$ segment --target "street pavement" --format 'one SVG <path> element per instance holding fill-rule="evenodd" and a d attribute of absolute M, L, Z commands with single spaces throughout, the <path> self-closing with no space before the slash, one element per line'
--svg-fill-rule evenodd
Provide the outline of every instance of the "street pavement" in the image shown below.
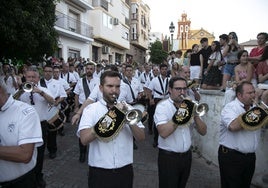
<path fill-rule="evenodd" d="M 83 163 L 78 162 L 79 152 L 78 139 L 75 134 L 78 126 L 74 126 L 67 123 L 64 128 L 65 132 L 65 136 L 58 136 L 57 139 L 58 146 L 57 157 L 54 159 L 49 159 L 47 151 L 46 150 L 43 173 L 44 171 L 44 178 L 47 183 L 47 188 L 87 188 L 87 175 L 88 167 L 87 162 Z M 138 149 L 134 151 L 134 183 L 133 188 L 158 188 L 157 156 L 158 154 L 158 149 L 152 147 L 153 135 L 149 135 L 146 128 L 146 137 L 145 141 L 137 142 Z M 193 159 L 192 163 L 191 174 L 187 184 L 187 188 L 220 188 L 220 179 L 218 167 L 202 158 L 197 152 L 193 152 Z"/>

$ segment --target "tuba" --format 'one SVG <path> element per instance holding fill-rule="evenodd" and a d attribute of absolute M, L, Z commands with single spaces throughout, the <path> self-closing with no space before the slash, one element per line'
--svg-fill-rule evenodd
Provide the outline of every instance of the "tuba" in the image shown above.
<path fill-rule="evenodd" d="M 14 99 L 19 99 L 21 95 L 25 92 L 32 92 L 35 85 L 34 83 L 30 82 L 26 82 L 22 85 L 21 89 L 18 90 L 13 96 Z"/>
<path fill-rule="evenodd" d="M 130 105 L 123 101 L 123 102 L 116 103 L 104 116 L 100 118 L 98 122 L 94 125 L 93 130 L 97 138 L 101 140 L 101 141 L 108 142 L 110 141 L 117 136 L 123 127 L 126 123 L 130 125 L 131 126 L 136 124 L 141 121 L 142 117 L 142 113 L 139 109 L 135 109 Z"/>

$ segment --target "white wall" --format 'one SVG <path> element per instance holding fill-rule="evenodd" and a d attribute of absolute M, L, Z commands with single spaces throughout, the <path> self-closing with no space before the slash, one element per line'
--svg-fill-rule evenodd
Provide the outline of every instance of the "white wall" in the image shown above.
<path fill-rule="evenodd" d="M 201 136 L 194 132 L 193 137 L 193 145 L 197 147 L 197 148 L 205 159 L 212 162 L 218 166 L 218 158 L 219 134 L 220 114 L 221 112 L 223 99 L 225 94 L 219 91 L 205 90 L 200 90 L 201 96 L 201 102 L 206 102 L 209 106 L 209 112 L 201 118 L 207 123 L 207 133 L 205 136 Z M 268 187 L 268 132 L 268 128 L 266 129 L 262 128 L 261 137 L 258 148 L 256 152 L 256 167 L 254 175 L 252 182 L 255 185 L 263 187 Z M 265 181 L 262 179 L 266 179 Z"/>

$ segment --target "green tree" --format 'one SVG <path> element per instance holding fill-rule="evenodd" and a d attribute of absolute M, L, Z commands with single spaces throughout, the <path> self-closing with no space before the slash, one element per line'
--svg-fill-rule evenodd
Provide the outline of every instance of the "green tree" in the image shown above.
<path fill-rule="evenodd" d="M 16 59 L 24 62 L 28 59 L 31 58 L 34 62 L 39 60 L 44 54 L 53 55 L 57 46 L 57 33 L 54 28 L 55 18 L 55 0 L 1 0 L 0 5 L 0 57 L 5 58 Z"/>
<path fill-rule="evenodd" d="M 163 63 L 163 61 L 167 58 L 168 54 L 167 52 L 163 50 L 163 48 L 162 44 L 158 39 L 157 41 L 153 43 L 149 49 L 150 49 L 150 61 L 155 64 L 159 64 Z"/>

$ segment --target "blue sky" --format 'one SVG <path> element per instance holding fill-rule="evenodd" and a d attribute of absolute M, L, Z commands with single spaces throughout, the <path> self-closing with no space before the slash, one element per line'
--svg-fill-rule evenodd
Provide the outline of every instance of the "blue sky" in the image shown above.
<path fill-rule="evenodd" d="M 260 32 L 268 32 L 268 0 L 163 0 L 142 0 L 150 7 L 151 23 L 151 32 L 161 32 L 169 36 L 169 26 L 172 20 L 175 25 L 175 34 L 177 31 L 177 23 L 181 18 L 181 13 L 186 13 L 191 22 L 191 29 L 199 29 L 202 27 L 209 32 L 214 34 L 217 40 L 220 34 L 236 31 L 240 43 L 252 39 L 256 39 L 256 35 Z"/>

